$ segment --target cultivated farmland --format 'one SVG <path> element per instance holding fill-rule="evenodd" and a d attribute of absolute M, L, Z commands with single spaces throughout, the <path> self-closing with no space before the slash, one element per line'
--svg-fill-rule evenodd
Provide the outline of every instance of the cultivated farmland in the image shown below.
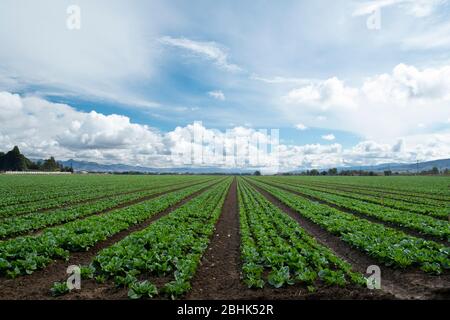
<path fill-rule="evenodd" d="M 116 175 L 12 176 L 0 175 L 0 299 L 276 299 L 429 299 L 450 298 L 450 179 L 446 177 L 321 177 L 280 176 L 262 177 L 250 176 Z M 68 266 L 78 266 L 81 273 L 81 289 L 69 290 L 66 283 Z M 381 269 L 381 289 L 367 289 L 367 269 L 375 266 Z"/>

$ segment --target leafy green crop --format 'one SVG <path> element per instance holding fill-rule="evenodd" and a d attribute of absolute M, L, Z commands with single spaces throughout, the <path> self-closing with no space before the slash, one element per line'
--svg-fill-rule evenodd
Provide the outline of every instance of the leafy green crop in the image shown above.
<path fill-rule="evenodd" d="M 112 196 L 104 200 L 100 200 L 93 203 L 82 204 L 67 208 L 55 210 L 51 212 L 35 213 L 4 219 L 0 225 L 0 238 L 8 237 L 29 231 L 36 230 L 44 227 L 71 221 L 108 210 L 120 205 L 124 205 L 128 202 L 138 201 L 143 198 L 160 193 L 166 192 L 183 187 L 185 184 L 180 185 L 176 185 L 156 187 L 149 190 L 116 196 Z"/>
<path fill-rule="evenodd" d="M 450 223 L 446 221 L 435 219 L 431 217 L 420 214 L 403 211 L 368 202 L 352 197 L 337 195 L 331 192 L 316 191 L 308 188 L 295 186 L 290 184 L 284 184 L 276 182 L 270 182 L 272 185 L 301 193 L 340 207 L 347 209 L 388 222 L 411 229 L 419 231 L 419 232 L 444 239 L 450 239 Z"/>
<path fill-rule="evenodd" d="M 131 299 L 139 299 L 143 297 L 146 297 L 151 298 L 159 293 L 155 285 L 152 284 L 147 281 L 142 281 L 144 282 L 134 282 L 130 283 L 130 288 L 128 293 L 128 297 Z"/>
<path fill-rule="evenodd" d="M 24 236 L 0 242 L 0 274 L 5 274 L 11 277 L 23 274 L 29 274 L 48 265 L 53 259 L 68 259 L 70 252 L 87 250 L 95 244 L 108 238 L 115 234 L 147 219 L 155 214 L 164 210 L 199 190 L 217 182 L 217 180 L 213 180 L 159 196 L 150 200 L 121 209 L 115 210 L 102 215 L 92 216 L 83 220 L 77 220 L 58 227 L 45 229 L 43 233 L 35 236 Z"/>
<path fill-rule="evenodd" d="M 0 181 L 5 181 L 5 185 L 0 183 L 0 189 L 2 196 L 0 200 L 0 218 L 13 217 L 25 214 L 31 215 L 36 212 L 49 209 L 60 209 L 64 206 L 75 205 L 79 203 L 88 201 L 91 202 L 99 198 L 111 197 L 150 190 L 152 189 L 171 186 L 191 184 L 212 179 L 209 177 L 191 177 L 173 176 L 151 177 L 125 176 L 121 177 L 113 176 L 78 176 L 62 177 L 48 176 L 44 177 L 34 176 L 23 176 L 19 177 L 5 176 L 0 176 Z M 10 190 L 2 188 L 3 185 L 10 188 L 13 188 L 14 192 L 7 192 Z"/>
<path fill-rule="evenodd" d="M 309 291 L 315 291 L 315 281 L 322 280 L 325 284 L 342 286 L 351 283 L 361 285 L 365 283 L 362 275 L 352 271 L 350 265 L 337 257 L 328 249 L 320 245 L 299 226 L 297 222 L 285 214 L 263 197 L 244 180 L 239 177 L 238 192 L 242 243 L 241 252 L 243 263 L 242 269 L 245 283 L 251 288 L 263 288 L 266 282 L 273 287 L 278 288 L 296 283 L 303 283 L 307 285 Z M 268 271 L 267 278 L 263 275 Z"/>
<path fill-rule="evenodd" d="M 447 219 L 449 212 L 449 204 L 442 201 L 428 199 L 423 197 L 403 195 L 404 194 L 395 194 L 388 190 L 383 191 L 379 190 L 363 189 L 352 187 L 320 183 L 304 183 L 306 182 L 296 180 L 279 178 L 266 179 L 266 181 L 277 182 L 287 185 L 301 187 L 310 190 L 318 191 L 341 196 L 357 200 L 362 200 L 366 202 L 372 203 L 408 212 L 418 213 L 442 219 Z"/>
<path fill-rule="evenodd" d="M 190 288 L 190 280 L 194 275 L 201 258 L 208 245 L 210 237 L 214 230 L 214 226 L 220 214 L 227 191 L 232 180 L 228 178 L 199 195 L 171 213 L 155 222 L 145 229 L 141 231 L 133 233 L 120 241 L 98 253 L 93 262 L 96 276 L 102 278 L 102 280 L 113 279 L 117 286 L 126 286 L 129 290 L 129 298 L 135 299 L 154 296 L 159 292 L 175 298 L 187 292 Z M 161 288 L 157 288 L 148 282 L 138 282 L 139 276 L 149 276 L 170 278 Z"/>
<path fill-rule="evenodd" d="M 419 267 L 424 271 L 429 273 L 440 274 L 444 270 L 450 268 L 449 248 L 435 242 L 426 240 L 419 238 L 410 236 L 400 231 L 363 219 L 359 218 L 354 215 L 314 202 L 292 193 L 272 186 L 255 179 L 253 179 L 254 183 L 274 196 L 282 202 L 313 222 L 319 225 L 328 231 L 339 236 L 342 240 L 372 256 L 386 265 L 400 268 L 413 267 Z"/>
<path fill-rule="evenodd" d="M 68 287 L 66 282 L 55 282 L 52 287 L 51 290 L 51 294 L 54 296 L 60 296 L 65 294 L 69 292 L 70 291 Z"/>

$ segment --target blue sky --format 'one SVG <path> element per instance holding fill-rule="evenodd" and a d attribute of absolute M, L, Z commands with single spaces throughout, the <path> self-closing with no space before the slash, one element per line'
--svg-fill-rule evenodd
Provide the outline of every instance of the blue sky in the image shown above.
<path fill-rule="evenodd" d="M 43 1 L 36 3 L 6 0 L 0 4 L 0 90 L 23 99 L 36 98 L 50 103 L 64 103 L 83 115 L 93 111 L 106 116 L 115 114 L 126 117 L 129 123 L 146 126 L 163 137 L 178 127 L 186 128 L 197 120 L 206 128 L 224 130 L 238 127 L 280 129 L 280 142 L 293 152 L 291 164 L 332 166 L 345 162 L 368 163 L 391 161 L 415 161 L 449 156 L 450 98 L 448 94 L 450 67 L 450 2 L 445 0 L 315 1 L 154 1 Z M 64 158 L 64 153 L 100 161 L 109 161 L 104 152 L 120 152 L 115 148 L 105 151 L 91 143 L 87 149 L 63 146 L 60 135 L 42 137 Z M 20 127 L 3 128 L 0 132 L 0 142 L 7 144 L 21 144 L 27 151 L 37 150 L 36 146 L 15 134 Z M 67 7 L 74 4 L 80 8 L 81 29 L 71 31 L 66 27 Z M 318 159 L 300 153 L 298 147 L 316 145 Z M 150 165 L 152 160 L 140 157 L 127 159 L 116 156 L 111 159 Z M 366 22 L 379 13 L 379 28 L 373 30 Z M 322 147 L 339 144 L 340 150 L 325 151 L 326 157 L 321 157 Z M 2 108 L 12 108 L 5 99 Z M 90 132 L 78 132 L 80 136 L 94 134 Z"/>

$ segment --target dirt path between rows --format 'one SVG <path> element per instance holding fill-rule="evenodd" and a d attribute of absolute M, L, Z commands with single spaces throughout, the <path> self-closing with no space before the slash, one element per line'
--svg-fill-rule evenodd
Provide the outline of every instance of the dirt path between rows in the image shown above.
<path fill-rule="evenodd" d="M 421 233 L 418 231 L 407 227 L 401 226 L 392 222 L 384 221 L 376 217 L 370 216 L 366 214 L 362 213 L 334 204 L 320 198 L 308 195 L 303 193 L 299 191 L 295 191 L 269 182 L 263 182 L 266 184 L 283 190 L 294 194 L 304 198 L 327 206 L 338 210 L 342 212 L 348 213 L 358 217 L 369 221 L 374 223 L 381 224 L 389 228 L 398 230 L 403 232 L 408 235 L 415 237 L 421 238 L 439 243 L 445 246 L 449 245 L 448 241 L 435 236 Z"/>
<path fill-rule="evenodd" d="M 191 283 L 192 289 L 186 298 L 189 299 L 228 299 L 234 296 L 242 290 L 240 283 L 240 243 L 237 197 L 236 178 L 234 178 L 222 208 L 222 212 L 216 225 L 214 233 L 209 246 L 201 261 L 201 265 L 198 269 Z"/>
<path fill-rule="evenodd" d="M 57 260 L 42 270 L 37 271 L 28 276 L 22 276 L 16 279 L 0 278 L 0 299 L 54 299 L 50 294 L 50 289 L 54 282 L 67 279 L 68 275 L 66 273 L 67 267 L 71 265 L 85 265 L 89 264 L 99 251 L 121 240 L 130 234 L 144 229 L 157 220 L 175 210 L 187 202 L 205 191 L 213 185 L 219 184 L 222 180 L 205 187 L 163 211 L 149 218 L 141 223 L 115 234 L 106 240 L 100 242 L 85 252 L 75 252 L 70 255 L 69 261 Z M 127 297 L 126 291 L 113 288 L 110 286 L 97 284 L 93 281 L 88 281 L 82 280 L 82 289 L 77 292 L 76 290 L 60 298 L 61 299 L 123 299 Z M 85 284 L 89 285 L 85 288 Z"/>
<path fill-rule="evenodd" d="M 241 279 L 242 263 L 240 257 L 240 238 L 239 211 L 237 193 L 237 182 L 235 178 L 231 186 L 223 207 L 221 215 L 216 225 L 216 229 L 206 252 L 201 261 L 201 265 L 198 269 L 196 274 L 191 282 L 192 289 L 185 299 L 283 299 L 372 299 L 383 297 L 381 295 L 354 287 L 345 288 L 329 287 L 319 284 L 315 293 L 309 293 L 305 286 L 298 284 L 277 289 L 267 286 L 262 289 L 249 289 Z"/>
<path fill-rule="evenodd" d="M 373 265 L 378 265 L 381 270 L 381 291 L 390 294 L 399 299 L 450 299 L 450 276 L 448 273 L 444 275 L 438 276 L 427 275 L 419 270 L 397 270 L 387 267 L 355 248 L 346 243 L 336 236 L 323 229 L 309 220 L 301 216 L 302 215 L 286 205 L 266 191 L 260 188 L 247 179 L 250 184 L 268 200 L 282 210 L 292 218 L 298 222 L 300 226 L 318 241 L 318 242 L 332 250 L 337 256 L 351 264 L 354 270 L 364 274 L 368 266 Z"/>

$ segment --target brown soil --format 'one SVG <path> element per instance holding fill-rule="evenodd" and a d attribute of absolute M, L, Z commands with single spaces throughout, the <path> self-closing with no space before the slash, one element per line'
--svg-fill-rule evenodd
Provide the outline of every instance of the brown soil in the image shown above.
<path fill-rule="evenodd" d="M 371 257 L 352 247 L 348 244 L 344 242 L 338 237 L 328 232 L 304 217 L 299 213 L 284 204 L 272 195 L 258 187 L 249 181 L 256 190 L 257 190 L 272 203 L 278 207 L 299 223 L 299 225 L 320 243 L 333 251 L 337 256 L 351 264 L 354 270 L 365 274 L 368 265 L 378 265 L 381 270 L 381 290 L 387 294 L 391 294 L 398 299 L 450 299 L 450 276 L 448 273 L 438 276 L 429 275 L 419 270 L 401 270 L 390 268 L 381 264 Z"/>
<path fill-rule="evenodd" d="M 334 204 L 320 198 L 308 195 L 303 193 L 299 191 L 294 191 L 288 188 L 283 187 L 269 182 L 263 182 L 269 185 L 283 190 L 297 195 L 310 200 L 327 206 L 338 210 L 344 212 L 351 214 L 374 223 L 381 224 L 385 226 L 390 228 L 399 230 L 411 236 L 422 238 L 428 240 L 437 242 L 446 246 L 450 245 L 448 241 L 431 235 L 421 233 L 421 232 L 405 227 L 399 225 L 391 222 L 383 221 L 377 218 Z"/>
<path fill-rule="evenodd" d="M 69 265 L 85 265 L 89 264 L 99 251 L 121 240 L 130 234 L 144 229 L 157 220 L 175 210 L 210 187 L 211 186 L 207 186 L 198 191 L 171 207 L 153 216 L 141 223 L 115 234 L 106 240 L 98 243 L 87 251 L 71 253 L 69 261 L 57 260 L 42 270 L 36 271 L 32 275 L 24 276 L 14 279 L 0 278 L 0 299 L 53 299 L 50 293 L 50 289 L 54 282 L 61 281 L 67 278 L 66 270 Z M 97 284 L 93 281 L 88 281 L 82 280 L 82 289 L 77 293 L 75 289 L 72 293 L 62 297 L 64 299 L 104 299 L 127 298 L 127 292 L 123 289 L 119 290 L 107 285 L 101 285 Z"/>
<path fill-rule="evenodd" d="M 231 185 L 223 206 L 222 211 L 216 226 L 208 248 L 201 261 L 201 264 L 191 282 L 192 288 L 186 299 L 218 299 L 233 296 L 241 289 L 240 284 L 240 272 L 239 263 L 240 251 L 239 222 L 236 214 L 237 210 L 236 179 L 234 179 Z"/>

